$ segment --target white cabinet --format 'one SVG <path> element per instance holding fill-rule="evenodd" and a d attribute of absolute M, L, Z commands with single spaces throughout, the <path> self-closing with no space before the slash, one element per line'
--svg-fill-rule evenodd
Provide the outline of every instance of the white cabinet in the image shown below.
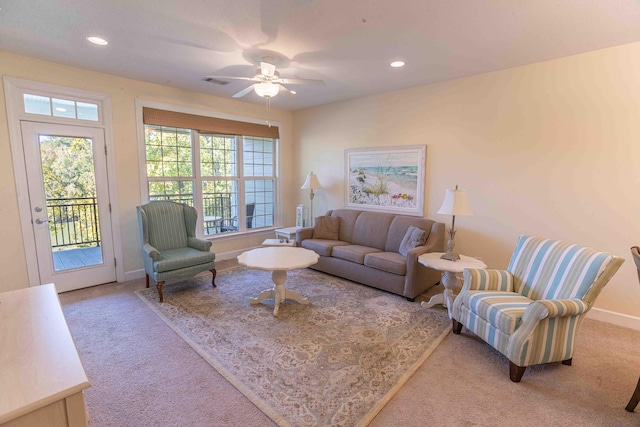
<path fill-rule="evenodd" d="M 58 426 L 87 426 L 87 416 L 83 391 L 90 386 L 63 313 L 54 284 L 39 286 L 0 293 L 0 347 L 3 356 L 0 365 L 0 427 Z"/>

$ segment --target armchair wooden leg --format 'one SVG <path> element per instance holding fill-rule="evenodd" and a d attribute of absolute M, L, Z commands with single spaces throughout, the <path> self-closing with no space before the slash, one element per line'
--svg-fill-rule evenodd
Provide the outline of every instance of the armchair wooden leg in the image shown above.
<path fill-rule="evenodd" d="M 215 289 L 216 286 L 215 282 L 215 278 L 217 273 L 216 269 L 211 269 L 210 271 L 212 274 L 212 285 Z"/>
<path fill-rule="evenodd" d="M 521 367 L 510 361 L 510 378 L 512 382 L 520 382 L 523 375 L 526 369 L 526 367 Z"/>
<path fill-rule="evenodd" d="M 146 288 L 149 288 L 150 284 L 150 279 L 148 274 L 145 274 L 146 278 Z"/>
<path fill-rule="evenodd" d="M 452 323 L 453 331 L 454 334 L 458 335 L 461 333 L 462 327 L 463 326 L 461 323 L 454 319 L 452 319 Z"/>
<path fill-rule="evenodd" d="M 564 360 L 561 362 L 563 365 L 570 366 L 572 365 L 572 358 L 569 359 L 565 360 Z"/>
<path fill-rule="evenodd" d="M 640 401 L 640 379 L 639 379 L 635 390 L 630 400 L 625 408 L 628 412 L 633 412 Z"/>
<path fill-rule="evenodd" d="M 163 296 L 162 289 L 165 282 L 163 281 L 159 281 L 161 282 L 157 282 L 156 286 L 158 291 L 159 296 L 159 300 L 162 304 L 163 300 Z"/>

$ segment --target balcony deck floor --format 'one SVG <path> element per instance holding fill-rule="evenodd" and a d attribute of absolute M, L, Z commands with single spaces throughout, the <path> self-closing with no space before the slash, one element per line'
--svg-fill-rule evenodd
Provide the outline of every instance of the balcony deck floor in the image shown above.
<path fill-rule="evenodd" d="M 101 264 L 103 263 L 102 250 L 100 246 L 94 246 L 96 247 L 67 249 L 53 252 L 54 268 L 55 271 L 59 271 L 85 267 Z"/>

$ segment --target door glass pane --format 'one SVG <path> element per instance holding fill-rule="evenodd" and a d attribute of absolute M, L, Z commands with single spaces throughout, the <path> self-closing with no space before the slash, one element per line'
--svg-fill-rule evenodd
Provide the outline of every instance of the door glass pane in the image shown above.
<path fill-rule="evenodd" d="M 40 155 L 46 203 L 46 209 L 54 267 L 55 271 L 74 269 L 103 263 L 103 258 L 100 239 L 93 152 L 93 141 L 88 138 L 67 137 L 46 135 L 39 135 Z"/>
<path fill-rule="evenodd" d="M 76 119 L 99 122 L 98 104 L 82 102 L 66 99 L 52 98 L 30 94 L 23 94 L 24 108 L 26 113 L 43 115 Z"/>
<path fill-rule="evenodd" d="M 50 98 L 48 97 L 41 96 L 29 94 L 24 94 L 23 96 L 25 111 L 27 113 L 43 115 L 51 116 L 51 111 Z"/>
<path fill-rule="evenodd" d="M 99 121 L 98 112 L 98 104 L 85 103 L 81 102 L 76 102 L 77 112 L 77 118 L 81 120 L 95 121 Z"/>
<path fill-rule="evenodd" d="M 75 103 L 74 101 L 52 98 L 53 114 L 54 116 L 59 117 L 71 118 L 75 118 Z"/>

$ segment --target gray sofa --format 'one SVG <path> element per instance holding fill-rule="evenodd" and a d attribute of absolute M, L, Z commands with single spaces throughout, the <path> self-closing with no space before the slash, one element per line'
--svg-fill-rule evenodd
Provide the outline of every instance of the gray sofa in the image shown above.
<path fill-rule="evenodd" d="M 320 255 L 319 262 L 311 266 L 311 268 L 403 296 L 412 301 L 417 296 L 440 281 L 441 273 L 418 263 L 418 256 L 428 252 L 442 252 L 444 248 L 445 225 L 425 218 L 348 209 L 329 210 L 325 216 L 339 217 L 339 234 L 337 240 L 321 239 L 314 239 L 314 229 L 310 227 L 298 229 L 296 235 L 297 245 L 312 250 Z M 406 257 L 399 253 L 400 245 L 410 225 L 425 230 L 427 236 L 425 244 L 408 250 Z"/>

